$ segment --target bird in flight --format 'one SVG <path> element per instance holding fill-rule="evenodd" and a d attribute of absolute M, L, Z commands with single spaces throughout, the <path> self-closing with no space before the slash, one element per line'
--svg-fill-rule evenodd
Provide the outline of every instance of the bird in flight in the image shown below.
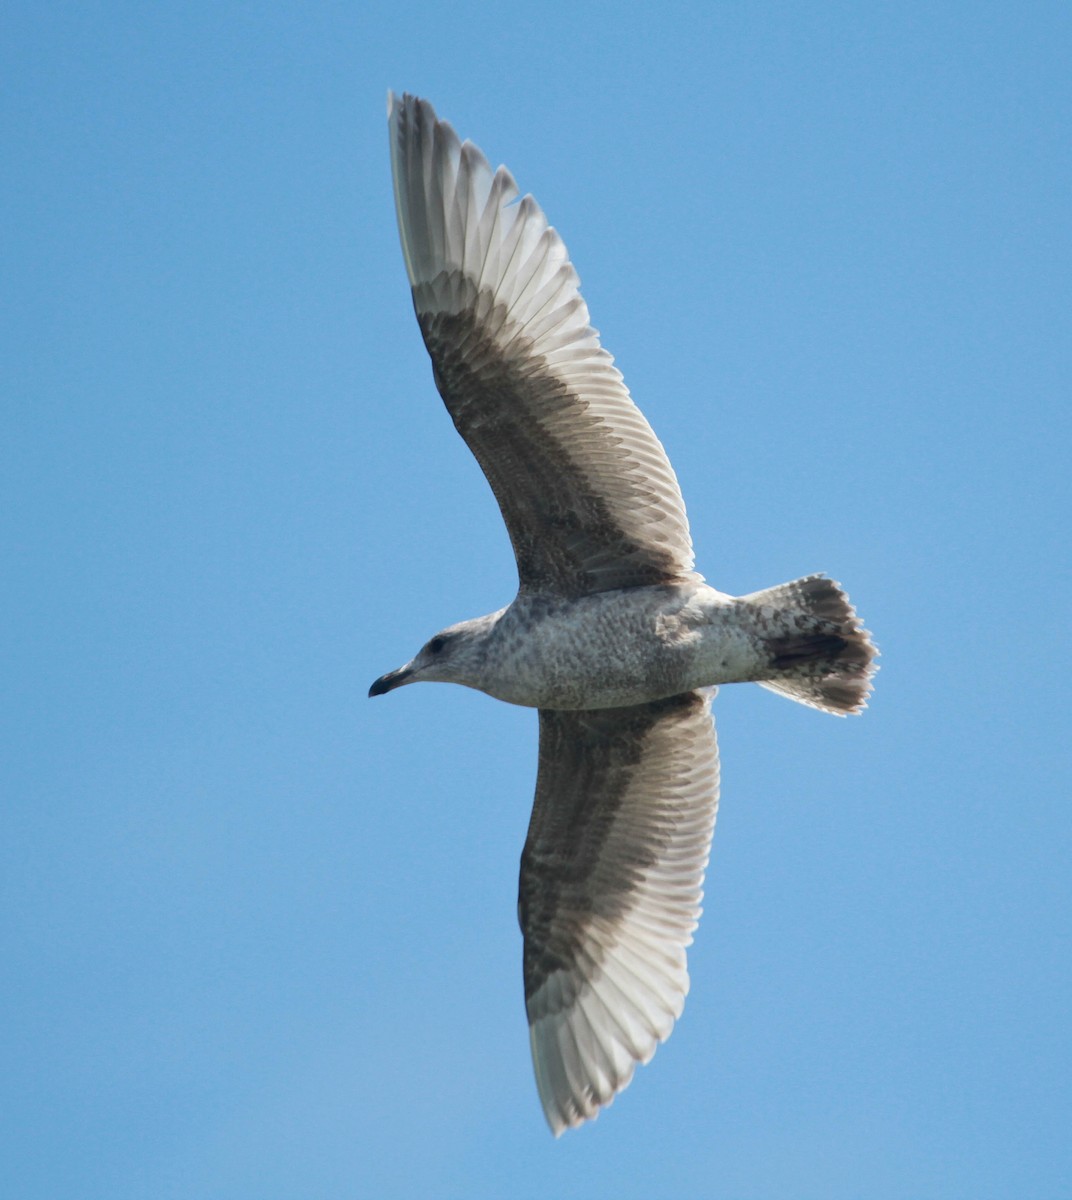
<path fill-rule="evenodd" d="M 373 682 L 370 697 L 419 681 L 455 682 L 539 711 L 539 763 L 533 812 L 521 860 L 518 912 L 523 938 L 524 989 L 537 1089 L 554 1135 L 598 1115 L 670 1034 L 688 991 L 686 951 L 696 927 L 718 800 L 718 749 L 710 707 L 716 684 L 752 681 L 819 710 L 844 716 L 864 709 L 877 652 L 839 584 L 818 574 L 737 598 L 715 590 L 696 572 L 684 502 L 668 458 L 592 328 L 566 248 L 531 195 L 522 196 L 506 167 L 495 169 L 421 98 L 390 95 L 387 105 L 397 219 L 416 315 L 444 404 L 491 485 L 513 545 L 519 577 L 518 595 L 505 609 L 442 629 L 404 665 Z"/>

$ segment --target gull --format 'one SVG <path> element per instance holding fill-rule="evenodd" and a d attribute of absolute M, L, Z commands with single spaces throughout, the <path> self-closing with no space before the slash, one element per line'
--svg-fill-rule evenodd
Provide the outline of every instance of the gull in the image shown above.
<path fill-rule="evenodd" d="M 454 682 L 539 712 L 539 759 L 534 806 L 521 860 L 518 913 L 523 939 L 524 990 L 536 1084 L 546 1119 L 555 1136 L 598 1115 L 672 1031 L 689 987 L 686 952 L 697 924 L 719 794 L 719 757 L 710 704 L 717 684 L 752 681 L 819 710 L 845 716 L 865 708 L 877 652 L 840 585 L 818 574 L 740 597 L 717 591 L 697 572 L 683 499 L 670 461 L 592 328 L 566 248 L 531 195 L 522 196 L 506 167 L 495 169 L 421 98 L 388 94 L 388 121 L 397 219 L 416 315 L 447 412 L 491 483 L 516 556 L 519 594 L 505 609 L 443 628 L 408 663 L 373 682 L 370 697 L 421 681 Z"/>

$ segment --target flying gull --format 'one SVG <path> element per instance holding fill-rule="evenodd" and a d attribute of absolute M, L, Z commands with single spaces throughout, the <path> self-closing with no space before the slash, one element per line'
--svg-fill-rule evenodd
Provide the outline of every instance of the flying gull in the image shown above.
<path fill-rule="evenodd" d="M 667 456 L 598 340 L 565 247 L 531 195 L 521 196 L 508 169 L 495 169 L 422 99 L 390 95 L 387 103 L 397 219 L 417 317 L 446 409 L 490 482 L 515 551 L 520 585 L 515 601 L 500 611 L 450 626 L 431 638 L 410 662 L 373 682 L 370 697 L 419 681 L 454 682 L 539 711 L 539 764 L 533 813 L 521 860 L 518 913 L 524 940 L 524 988 L 537 1086 L 547 1121 L 555 1135 L 599 1114 L 670 1034 L 688 991 L 686 951 L 696 927 L 718 798 L 718 750 L 710 708 L 715 684 L 753 681 L 816 709 L 844 716 L 865 708 L 876 651 L 839 584 L 819 574 L 738 598 L 716 591 L 697 573 L 683 499 Z"/>

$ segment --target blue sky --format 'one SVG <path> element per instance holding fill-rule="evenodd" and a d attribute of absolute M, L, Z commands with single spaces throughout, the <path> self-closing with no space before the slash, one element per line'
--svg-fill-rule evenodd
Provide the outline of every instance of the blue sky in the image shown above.
<path fill-rule="evenodd" d="M 287 1200 L 315 1197 L 1066 1197 L 1072 1194 L 1070 1122 L 1069 384 L 1072 9 L 1062 3 L 521 5 L 8 4 L 0 21 L 4 156 L 0 618 L 4 661 L 0 905 L 3 988 L 0 1159 L 11 1196 Z M 410 306 L 391 200 L 384 100 L 387 87 L 417 91 L 537 196 L 571 249 L 595 323 L 677 466 L 703 571 L 717 587 L 739 594 L 820 569 L 843 581 L 884 651 L 872 707 L 862 720 L 837 721 L 748 686 L 719 695 L 724 790 L 687 1008 L 673 1037 L 596 1124 L 553 1142 L 541 1119 L 527 1056 L 515 882 L 535 774 L 536 716 L 456 687 L 409 688 L 373 703 L 366 687 L 446 623 L 505 605 L 516 586 L 509 544 L 486 483 L 441 408 Z"/>

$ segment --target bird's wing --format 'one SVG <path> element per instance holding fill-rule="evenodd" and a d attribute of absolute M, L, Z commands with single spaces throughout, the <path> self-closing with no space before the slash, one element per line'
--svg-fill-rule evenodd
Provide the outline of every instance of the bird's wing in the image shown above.
<path fill-rule="evenodd" d="M 659 441 L 632 400 L 610 355 L 600 347 L 564 245 L 531 195 L 517 201 L 518 189 L 505 166 L 493 172 L 480 150 L 459 138 L 423 99 L 389 97 L 389 124 L 396 205 L 403 250 L 418 320 L 432 361 L 436 382 L 452 418 L 489 480 L 511 536 L 522 589 L 575 596 L 619 588 L 681 581 L 692 577 L 693 555 L 685 509 L 674 472 Z"/>
<path fill-rule="evenodd" d="M 718 798 L 718 752 L 708 693 L 692 692 L 648 704 L 611 710 L 540 712 L 539 768 L 535 804 L 521 862 L 519 918 L 524 937 L 524 981 L 532 1051 L 538 1089 L 547 1119 L 555 1135 L 592 1117 L 629 1083 L 638 1062 L 647 1062 L 681 1013 L 688 986 L 686 955 L 698 917 Z"/>

